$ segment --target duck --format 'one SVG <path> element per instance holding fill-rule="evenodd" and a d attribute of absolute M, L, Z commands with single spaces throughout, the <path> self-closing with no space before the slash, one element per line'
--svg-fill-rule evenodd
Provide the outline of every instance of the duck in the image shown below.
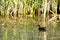
<path fill-rule="evenodd" d="M 45 32 L 46 31 L 46 27 L 42 27 L 42 26 L 38 24 L 37 26 L 38 26 L 39 33 L 41 31 Z"/>

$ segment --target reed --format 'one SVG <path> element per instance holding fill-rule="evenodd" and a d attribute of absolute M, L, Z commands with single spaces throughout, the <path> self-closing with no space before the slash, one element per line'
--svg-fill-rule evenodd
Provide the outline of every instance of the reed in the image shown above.
<path fill-rule="evenodd" d="M 50 1 L 46 0 L 41 0 L 43 1 L 39 0 L 0 0 L 0 20 L 1 18 L 0 23 L 1 27 L 0 25 L 1 28 L 2 24 L 1 26 L 2 22 L 4 24 L 3 27 L 7 29 L 2 29 L 5 31 L 1 32 L 4 34 L 2 38 L 0 39 L 5 40 L 9 40 L 7 39 L 12 40 L 18 40 L 16 39 L 21 40 L 30 40 L 28 39 L 34 40 L 32 39 L 38 40 L 40 39 L 37 39 L 39 38 L 35 39 L 35 36 L 34 38 L 35 34 L 37 35 L 39 34 L 35 32 L 38 32 L 36 25 L 39 24 L 40 24 L 45 27 L 48 25 L 48 23 L 54 20 L 56 20 L 53 22 L 56 22 L 57 16 L 57 6 L 58 0 L 48 0 Z M 49 18 L 49 10 L 53 15 L 53 16 L 50 20 Z M 44 31 L 44 39 L 46 40 L 47 39 L 46 35 L 47 35 Z M 37 14 L 39 15 L 35 15 L 35 11 L 37 8 Z M 52 6 L 52 10 L 50 10 L 50 3 Z M 1 29 L 0 29 L 1 31 L 3 30 Z M 11 12 L 11 10 L 12 10 L 12 11 Z M 41 13 L 41 11 L 42 11 L 42 12 Z M 28 13 L 29 12 L 31 13 Z M 56 15 L 55 16 L 55 14 L 56 14 Z M 47 20 L 46 21 L 46 19 L 47 19 Z M 46 25 L 46 23 L 47 23 L 47 24 Z M 51 25 L 49 25 L 49 26 L 50 26 Z M 56 25 L 55 24 L 55 26 L 56 26 Z M 55 28 L 54 27 L 54 29 L 55 29 Z M 31 33 L 28 33 L 29 32 Z M 0 34 L 1 34 L 1 33 L 0 32 Z M 32 35 L 31 36 L 31 34 L 32 34 Z M 19 36 L 19 37 L 18 38 L 18 36 Z M 21 36 L 21 37 L 20 38 L 20 36 Z M 29 36 L 30 36 L 30 37 L 29 38 Z M 9 38 L 10 37 L 12 38 Z"/>

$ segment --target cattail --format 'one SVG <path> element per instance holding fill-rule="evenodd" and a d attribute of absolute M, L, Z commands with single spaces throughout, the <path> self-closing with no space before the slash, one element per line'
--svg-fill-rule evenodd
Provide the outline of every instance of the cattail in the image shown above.
<path fill-rule="evenodd" d="M 50 11 L 52 11 L 52 4 L 50 4 L 49 16 L 51 18 L 52 18 L 52 14 L 54 14 Z"/>
<path fill-rule="evenodd" d="M 60 18 L 60 1 L 58 0 L 57 11 L 58 16 L 57 14 L 58 18 L 57 16 L 58 21 Z"/>
<path fill-rule="evenodd" d="M 12 18 L 14 17 L 14 12 L 15 11 L 11 10 L 10 11 L 9 17 Z"/>
<path fill-rule="evenodd" d="M 1 10 L 0 12 L 0 17 L 1 15 Z"/>
<path fill-rule="evenodd" d="M 19 8 L 17 8 L 17 12 L 16 16 L 19 17 L 18 15 L 19 13 Z"/>
<path fill-rule="evenodd" d="M 60 14 L 60 2 L 58 2 L 57 9 L 57 14 Z"/>
<path fill-rule="evenodd" d="M 38 9 L 36 7 L 35 12 L 35 16 L 38 16 Z"/>

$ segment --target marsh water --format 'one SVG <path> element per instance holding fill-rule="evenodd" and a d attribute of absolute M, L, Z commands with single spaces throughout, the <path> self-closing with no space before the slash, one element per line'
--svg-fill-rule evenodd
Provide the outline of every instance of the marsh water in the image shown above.
<path fill-rule="evenodd" d="M 0 40 L 44 40 L 44 32 L 42 31 L 43 32 L 39 32 L 37 25 L 37 24 L 40 22 L 31 18 L 30 19 L 26 19 L 22 20 L 24 19 L 18 20 L 12 20 L 14 21 L 10 20 L 2 19 L 0 21 Z M 47 39 L 45 40 L 60 40 L 60 21 L 54 21 L 56 22 L 53 21 L 51 22 L 46 22 L 46 34 L 47 32 L 46 37 Z M 42 22 L 42 24 L 43 24 L 43 23 Z"/>

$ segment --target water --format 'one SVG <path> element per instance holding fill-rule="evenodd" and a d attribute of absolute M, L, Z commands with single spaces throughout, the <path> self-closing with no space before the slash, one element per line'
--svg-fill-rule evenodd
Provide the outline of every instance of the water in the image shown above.
<path fill-rule="evenodd" d="M 0 40 L 44 40 L 44 32 L 40 32 L 38 31 L 38 27 L 37 26 L 38 22 L 35 22 L 37 21 L 33 19 L 29 19 L 27 20 L 26 18 L 24 22 L 24 20 L 20 21 L 22 20 L 19 21 L 19 20 L 14 23 L 12 23 L 1 21 L 0 24 Z M 51 23 L 47 23 L 47 27 L 46 36 L 46 40 L 60 40 L 60 29 L 59 25 L 60 27 L 60 22 L 55 22 Z M 20 22 L 22 23 L 19 23 Z"/>

